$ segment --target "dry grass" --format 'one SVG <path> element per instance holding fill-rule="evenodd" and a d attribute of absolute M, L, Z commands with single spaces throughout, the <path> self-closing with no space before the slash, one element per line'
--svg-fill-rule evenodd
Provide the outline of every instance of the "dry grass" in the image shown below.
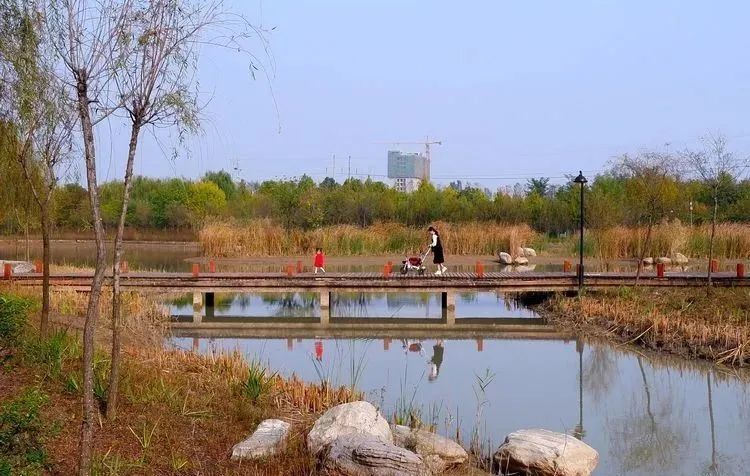
<path fill-rule="evenodd" d="M 216 222 L 207 224 L 198 234 L 204 255 L 219 257 L 270 256 L 312 253 L 316 247 L 322 247 L 326 253 L 334 255 L 357 255 L 414 252 L 424 248 L 427 242 L 426 229 L 409 227 L 393 223 L 378 223 L 366 228 L 344 225 L 333 226 L 307 231 L 297 229 L 289 231 L 269 220 L 255 220 L 243 225 L 233 222 Z M 494 254 L 502 250 L 513 250 L 522 245 L 528 245 L 536 235 L 527 225 L 508 225 L 478 222 L 458 225 L 439 223 L 434 224 L 439 229 L 447 253 L 456 255 L 477 254 Z"/>
<path fill-rule="evenodd" d="M 580 299 L 557 296 L 548 307 L 552 319 L 586 330 L 600 331 L 623 342 L 637 344 L 653 350 L 661 350 L 689 357 L 706 359 L 732 366 L 742 366 L 750 364 L 750 294 L 747 289 L 713 289 L 709 296 L 704 290 L 697 292 L 693 289 L 672 289 L 668 290 L 624 288 L 620 290 L 586 294 Z"/>
<path fill-rule="evenodd" d="M 706 258 L 708 254 L 710 231 L 710 225 L 692 227 L 676 222 L 657 225 L 653 228 L 651 241 L 645 255 L 653 257 L 664 256 L 671 257 L 677 252 L 693 258 Z M 647 232 L 646 228 L 615 227 L 601 230 L 592 229 L 587 231 L 586 245 L 589 255 L 602 259 L 621 259 L 638 257 L 644 246 Z M 750 226 L 736 223 L 717 224 L 714 255 L 719 258 L 742 259 L 750 259 Z"/>

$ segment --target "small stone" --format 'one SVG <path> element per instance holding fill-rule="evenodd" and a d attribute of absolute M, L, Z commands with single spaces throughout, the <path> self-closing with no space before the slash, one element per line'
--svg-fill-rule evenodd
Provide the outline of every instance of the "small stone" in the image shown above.
<path fill-rule="evenodd" d="M 308 435 L 307 440 L 308 448 L 312 454 L 318 454 L 335 440 L 340 437 L 345 435 L 366 434 L 389 443 L 393 443 L 393 436 L 389 424 L 371 403 L 363 401 L 357 401 L 336 406 L 330 409 L 317 420 Z"/>
<path fill-rule="evenodd" d="M 536 251 L 532 248 L 528 247 L 525 247 L 524 249 L 523 247 L 524 253 L 523 255 L 527 257 L 536 257 L 537 255 Z"/>
<path fill-rule="evenodd" d="M 252 435 L 245 440 L 235 445 L 232 450 L 231 460 L 236 461 L 248 459 L 256 459 L 273 455 L 282 450 L 286 442 L 290 428 L 290 424 L 280 420 L 274 419 L 269 419 L 261 422 Z"/>
<path fill-rule="evenodd" d="M 432 471 L 436 473 L 441 473 L 452 467 L 465 463 L 468 458 L 467 452 L 457 443 L 449 439 L 432 432 L 420 429 L 412 429 L 406 426 L 396 425 L 393 429 L 394 441 L 396 445 L 413 451 L 422 456 L 425 462 Z"/>
<path fill-rule="evenodd" d="M 379 438 L 364 434 L 352 434 L 342 436 L 334 440 L 323 457 L 323 468 L 330 474 L 345 476 L 432 476 L 432 472 L 426 464 L 421 456 Z"/>
<path fill-rule="evenodd" d="M 502 265 L 503 264 L 508 265 L 513 264 L 513 259 L 511 255 L 507 253 L 503 252 L 499 252 L 499 259 Z"/>
<path fill-rule="evenodd" d="M 666 257 L 659 257 L 656 259 L 656 263 L 659 264 L 671 264 L 672 262 L 672 260 L 670 258 Z"/>
<path fill-rule="evenodd" d="M 502 474 L 529 474 L 537 476 L 589 476 L 597 466 L 599 458 L 597 451 L 581 441 L 572 436 L 541 429 L 528 429 L 514 432 L 508 435 L 503 443 L 496 451 L 493 458 L 495 463 L 500 469 Z"/>
<path fill-rule="evenodd" d="M 516 265 L 527 265 L 529 262 L 528 258 L 521 256 L 519 256 L 515 258 L 514 263 Z"/>
<path fill-rule="evenodd" d="M 654 264 L 654 259 L 651 257 L 647 257 L 643 259 L 643 264 L 649 266 L 650 266 Z"/>

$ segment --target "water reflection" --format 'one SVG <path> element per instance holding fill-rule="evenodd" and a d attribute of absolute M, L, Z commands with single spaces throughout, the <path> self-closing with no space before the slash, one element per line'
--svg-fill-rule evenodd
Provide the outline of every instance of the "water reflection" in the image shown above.
<path fill-rule="evenodd" d="M 433 330 L 431 336 L 395 330 L 381 339 L 345 339 L 312 334 L 302 338 L 281 336 L 287 331 L 281 329 L 277 337 L 236 339 L 174 338 L 175 345 L 207 353 L 238 349 L 252 358 L 260 358 L 278 371 L 313 381 L 323 379 L 338 384 L 357 386 L 390 417 L 415 414 L 442 434 L 461 437 L 467 446 L 478 427 L 482 446 L 494 448 L 508 432 L 521 428 L 541 427 L 577 434 L 600 452 L 601 463 L 597 475 L 698 474 L 742 474 L 749 463 L 750 421 L 746 406 L 750 390 L 747 373 L 718 373 L 713 367 L 677 359 L 635 353 L 597 342 L 567 341 L 561 339 L 525 340 L 482 337 L 454 339 Z M 479 400 L 475 393 L 478 378 L 488 375 L 495 376 Z M 479 401 L 485 402 L 481 408 L 482 422 L 475 421 Z"/>

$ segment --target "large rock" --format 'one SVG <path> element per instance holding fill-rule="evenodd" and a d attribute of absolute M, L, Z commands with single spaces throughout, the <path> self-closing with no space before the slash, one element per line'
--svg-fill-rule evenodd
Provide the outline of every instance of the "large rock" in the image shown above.
<path fill-rule="evenodd" d="M 527 265 L 529 262 L 528 258 L 527 258 L 523 256 L 517 256 L 514 260 L 514 264 L 517 265 Z"/>
<path fill-rule="evenodd" d="M 312 454 L 318 454 L 340 436 L 360 434 L 369 435 L 389 443 L 393 443 L 393 436 L 389 424 L 371 403 L 363 401 L 357 401 L 336 406 L 330 409 L 317 420 L 308 435 L 307 440 L 308 448 Z"/>
<path fill-rule="evenodd" d="M 540 429 L 529 429 L 514 432 L 508 435 L 503 443 L 494 454 L 494 462 L 500 469 L 500 474 L 518 474 L 540 476 L 589 476 L 597 466 L 599 457 L 597 451 L 574 437 L 563 433 L 558 433 Z"/>
<path fill-rule="evenodd" d="M 420 456 L 406 449 L 385 441 L 379 438 L 364 434 L 351 434 L 340 437 L 333 441 L 323 458 L 322 465 L 327 474 L 346 476 L 432 476 L 432 472 Z"/>
<path fill-rule="evenodd" d="M 513 259 L 511 255 L 507 253 L 503 252 L 499 252 L 499 259 L 501 263 L 505 265 L 509 265 L 513 264 Z"/>
<path fill-rule="evenodd" d="M 659 264 L 663 264 L 667 265 L 672 263 L 672 260 L 668 257 L 659 257 L 657 258 L 656 259 L 656 263 Z"/>
<path fill-rule="evenodd" d="M 524 253 L 522 254 L 526 257 L 536 257 L 537 255 L 536 251 L 532 248 L 528 247 L 524 247 L 526 248 L 523 248 Z"/>
<path fill-rule="evenodd" d="M 231 459 L 235 461 L 247 459 L 256 459 L 273 455 L 283 449 L 289 434 L 290 424 L 280 420 L 274 419 L 268 419 L 260 423 L 260 424 L 250 437 L 234 446 L 232 450 Z"/>
<path fill-rule="evenodd" d="M 411 450 L 421 456 L 429 468 L 435 473 L 441 473 L 451 467 L 465 463 L 468 458 L 467 452 L 457 443 L 449 439 L 432 432 L 420 429 L 412 429 L 406 426 L 396 425 L 393 429 L 394 443 L 398 446 Z"/>
<path fill-rule="evenodd" d="M 8 260 L 6 261 L 0 260 L 0 273 L 4 268 L 4 264 L 11 264 L 12 274 L 22 274 L 29 273 L 35 270 L 34 264 L 24 261 L 16 261 Z"/>
<path fill-rule="evenodd" d="M 651 257 L 647 257 L 643 259 L 643 264 L 647 266 L 652 266 L 654 263 L 654 259 Z"/>
<path fill-rule="evenodd" d="M 684 265 L 688 264 L 689 260 L 686 256 L 680 253 L 675 253 L 672 258 L 672 260 L 675 264 L 680 265 Z"/>

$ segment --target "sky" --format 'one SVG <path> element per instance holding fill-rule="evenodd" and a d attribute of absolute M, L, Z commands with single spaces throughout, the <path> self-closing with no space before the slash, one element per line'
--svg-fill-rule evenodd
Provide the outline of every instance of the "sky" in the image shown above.
<path fill-rule="evenodd" d="M 247 55 L 209 48 L 201 52 L 198 77 L 204 103 L 202 133 L 190 138 L 172 158 L 173 135 L 164 130 L 146 133 L 136 160 L 136 173 L 149 176 L 198 178 L 209 170 L 224 169 L 247 181 L 298 177 L 305 173 L 318 180 L 333 175 L 333 155 L 336 159 L 335 178 L 340 181 L 351 175 L 385 180 L 388 149 L 423 152 L 424 146 L 394 144 L 398 142 L 442 141 L 432 152 L 432 178 L 441 185 L 460 179 L 493 188 L 544 176 L 558 183 L 581 168 L 587 176 L 600 173 L 615 156 L 646 150 L 676 150 L 698 146 L 701 135 L 719 132 L 728 136 L 730 148 L 740 155 L 750 155 L 750 62 L 748 58 L 750 1 L 711 2 L 687 0 L 561 1 L 323 0 L 233 0 L 228 5 L 268 31 L 269 55 L 258 42 L 247 43 L 264 67 L 254 80 L 249 73 Z M 128 130 L 113 120 L 100 126 L 100 180 L 118 179 L 124 171 Z"/>

